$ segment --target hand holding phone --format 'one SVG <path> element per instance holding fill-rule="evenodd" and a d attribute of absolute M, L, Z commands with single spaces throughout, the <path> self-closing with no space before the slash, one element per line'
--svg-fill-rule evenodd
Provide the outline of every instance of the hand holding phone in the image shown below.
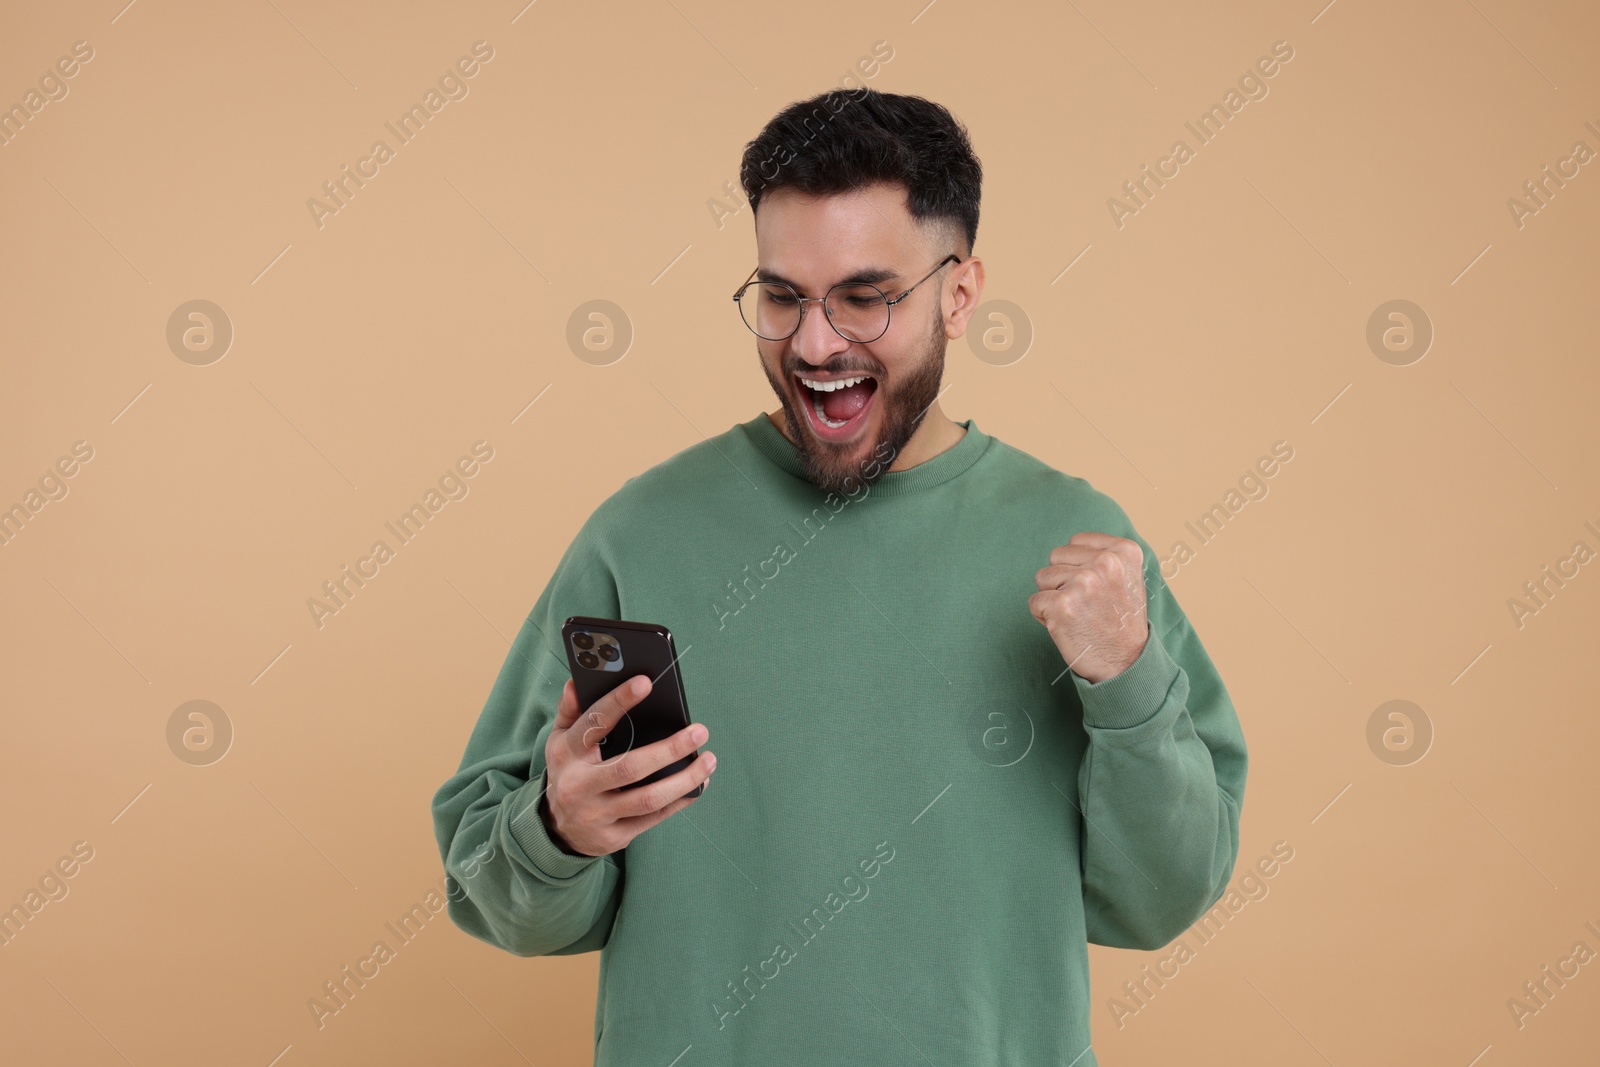
<path fill-rule="evenodd" d="M 639 674 L 610 689 L 584 709 L 580 708 L 578 689 L 571 678 L 564 686 L 554 725 L 546 745 L 546 790 L 541 802 L 549 817 L 546 824 L 559 845 L 576 854 L 599 856 L 622 850 L 639 834 L 693 803 L 702 793 L 716 762 L 713 753 L 694 754 L 708 736 L 705 726 L 691 723 L 648 743 L 631 745 L 619 754 L 605 759 L 606 740 L 626 715 L 644 701 L 653 688 L 649 675 Z M 683 768 L 667 773 L 673 764 L 682 762 Z M 623 734 L 633 724 L 623 723 Z"/>

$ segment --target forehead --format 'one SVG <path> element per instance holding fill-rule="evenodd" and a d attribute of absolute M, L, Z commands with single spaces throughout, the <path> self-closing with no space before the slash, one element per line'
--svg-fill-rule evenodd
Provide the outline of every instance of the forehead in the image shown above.
<path fill-rule="evenodd" d="M 904 187 L 879 182 L 857 190 L 817 198 L 788 189 L 778 189 L 762 200 L 755 221 L 759 268 L 763 275 L 775 275 L 807 287 L 827 285 L 875 268 L 906 269 L 922 255 L 923 236 L 907 210 Z"/>

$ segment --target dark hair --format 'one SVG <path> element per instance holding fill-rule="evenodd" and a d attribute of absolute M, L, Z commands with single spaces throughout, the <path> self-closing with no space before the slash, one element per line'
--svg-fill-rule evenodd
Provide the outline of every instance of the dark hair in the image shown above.
<path fill-rule="evenodd" d="M 931 220 L 946 227 L 952 240 L 964 235 L 968 255 L 975 241 L 979 217 L 982 171 L 965 129 L 945 107 L 921 97 L 879 92 L 864 86 L 851 90 L 835 89 L 787 106 L 744 148 L 739 178 L 754 217 L 765 194 L 784 187 L 816 197 L 837 194 L 877 182 L 899 183 L 906 189 L 909 214 L 919 223 Z"/>

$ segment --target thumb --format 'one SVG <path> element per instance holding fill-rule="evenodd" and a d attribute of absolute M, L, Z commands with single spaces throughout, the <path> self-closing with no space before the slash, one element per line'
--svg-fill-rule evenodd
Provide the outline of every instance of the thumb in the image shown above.
<path fill-rule="evenodd" d="M 561 730 L 570 728 L 576 721 L 580 714 L 578 701 L 576 695 L 574 683 L 570 677 L 565 682 L 558 704 L 556 717 L 554 723 L 554 730 Z"/>

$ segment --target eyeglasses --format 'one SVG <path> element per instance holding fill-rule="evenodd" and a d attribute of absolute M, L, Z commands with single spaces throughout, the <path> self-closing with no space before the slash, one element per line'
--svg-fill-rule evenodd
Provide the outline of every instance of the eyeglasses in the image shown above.
<path fill-rule="evenodd" d="M 773 341 L 786 339 L 798 331 L 807 302 L 822 302 L 826 317 L 836 332 L 845 339 L 857 343 L 869 343 L 883 336 L 889 326 L 892 308 L 951 261 L 962 262 L 958 254 L 949 254 L 922 279 L 892 300 L 877 286 L 861 282 L 837 283 L 821 298 L 801 297 L 791 286 L 780 282 L 747 282 L 732 296 L 747 327 L 760 338 Z"/>

